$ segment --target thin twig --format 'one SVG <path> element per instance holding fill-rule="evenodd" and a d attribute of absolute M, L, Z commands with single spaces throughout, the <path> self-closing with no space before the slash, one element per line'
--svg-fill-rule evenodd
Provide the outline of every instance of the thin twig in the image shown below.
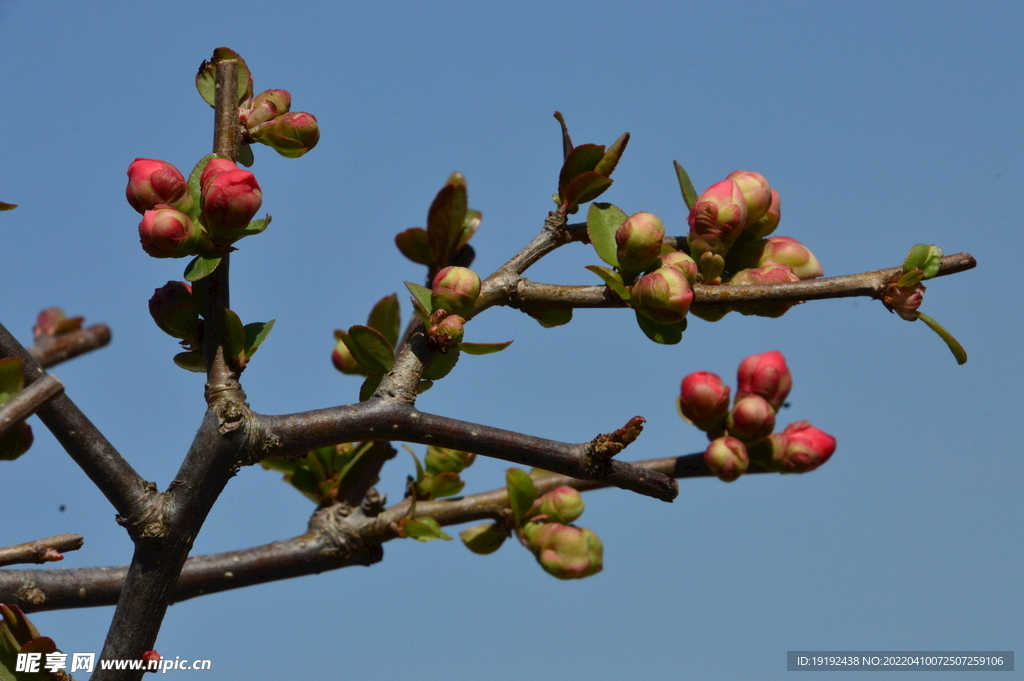
<path fill-rule="evenodd" d="M 48 374 L 20 392 L 0 407 L 0 436 L 4 435 L 14 425 L 26 419 L 64 390 L 63 384 L 54 376 Z"/>
<path fill-rule="evenodd" d="M 111 339 L 111 331 L 107 325 L 102 323 L 89 326 L 83 329 L 54 336 L 46 336 L 38 339 L 27 349 L 33 358 L 44 368 L 49 368 L 65 361 L 107 345 Z"/>
<path fill-rule="evenodd" d="M 84 542 L 84 538 L 80 535 L 72 533 L 65 533 L 17 545 L 0 548 L 0 567 L 17 564 L 32 563 L 43 563 L 63 560 L 62 552 L 74 551 L 80 549 Z"/>

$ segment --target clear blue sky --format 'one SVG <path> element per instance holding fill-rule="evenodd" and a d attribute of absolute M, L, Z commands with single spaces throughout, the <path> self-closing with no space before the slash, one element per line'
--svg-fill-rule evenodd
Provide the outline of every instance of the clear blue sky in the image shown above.
<path fill-rule="evenodd" d="M 145 305 L 154 288 L 180 276 L 184 262 L 151 260 L 138 248 L 136 215 L 124 200 L 125 170 L 134 157 L 163 158 L 186 170 L 210 149 L 213 117 L 192 86 L 195 69 L 220 44 L 242 52 L 256 76 L 256 89 L 288 88 L 295 108 L 316 114 L 323 129 L 320 147 L 296 161 L 257 147 L 256 173 L 275 223 L 233 257 L 233 302 L 245 321 L 277 318 L 277 326 L 243 378 L 252 406 L 262 413 L 284 413 L 354 401 L 359 381 L 331 369 L 332 330 L 362 322 L 373 302 L 423 275 L 392 246 L 395 232 L 423 223 L 430 200 L 453 169 L 467 175 L 471 205 L 484 213 L 475 268 L 486 275 L 535 235 L 550 208 L 561 156 L 554 110 L 564 111 L 576 142 L 609 143 L 626 130 L 634 135 L 606 200 L 662 216 L 670 233 L 684 234 L 686 213 L 670 165 L 678 158 L 701 190 L 739 167 L 765 174 L 783 197 L 782 233 L 807 243 L 831 275 L 895 266 L 917 241 L 976 255 L 977 270 L 931 282 L 923 309 L 956 334 L 971 355 L 963 368 L 922 324 L 908 324 L 868 299 L 809 303 L 776 320 L 731 315 L 715 325 L 693 320 L 681 346 L 665 348 L 646 341 L 625 310 L 581 312 L 570 326 L 546 331 L 515 311 L 497 309 L 472 322 L 469 340 L 517 340 L 505 354 L 467 359 L 420 401 L 422 409 L 561 440 L 584 441 L 641 413 L 649 425 L 627 459 L 699 452 L 704 436 L 676 416 L 673 399 L 684 374 L 704 368 L 735 382 L 735 366 L 747 354 L 779 348 L 789 360 L 796 384 L 780 423 L 805 419 L 838 437 L 838 451 L 826 467 L 804 476 L 687 481 L 673 505 L 613 490 L 591 493 L 581 522 L 605 540 L 605 572 L 578 583 L 557 582 L 512 543 L 490 557 L 473 556 L 457 542 L 389 542 L 383 563 L 206 597 L 171 607 L 156 647 L 163 655 L 213 659 L 213 678 L 625 679 L 629 678 L 782 679 L 788 649 L 1019 650 L 1022 633 L 1021 276 L 1023 7 L 1019 2 L 699 3 L 35 3 L 2 1 L 0 5 L 0 200 L 22 205 L 0 217 L 0 321 L 27 342 L 36 312 L 53 304 L 113 327 L 110 347 L 55 369 L 70 394 L 146 478 L 167 486 L 204 411 L 201 377 L 172 366 L 175 343 L 153 325 Z M 60 567 L 125 563 L 132 548 L 108 504 L 36 420 L 37 445 L 20 461 L 0 465 L 0 546 L 73 530 L 87 539 Z M 198 554 L 244 547 L 301 534 L 313 506 L 272 472 L 246 468 L 231 482 L 195 545 Z M 42 613 L 33 619 L 65 651 L 99 651 L 112 610 Z M 574 244 L 528 272 L 540 282 L 597 283 L 582 267 L 599 262 L 590 248 Z M 506 463 L 481 461 L 467 472 L 468 492 L 499 487 Z M 403 455 L 386 467 L 381 488 L 397 501 L 412 463 Z"/>

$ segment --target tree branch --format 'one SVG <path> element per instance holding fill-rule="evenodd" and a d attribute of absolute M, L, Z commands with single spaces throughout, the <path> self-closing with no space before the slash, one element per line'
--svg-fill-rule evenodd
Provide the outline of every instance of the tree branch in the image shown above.
<path fill-rule="evenodd" d="M 21 391 L 0 407 L 0 436 L 4 435 L 11 427 L 27 418 L 64 390 L 64 386 L 55 376 L 47 374 L 42 378 Z"/>
<path fill-rule="evenodd" d="M 37 339 L 27 350 L 43 368 L 48 368 L 106 345 L 111 341 L 111 332 L 107 324 L 96 324 L 79 330 L 54 336 L 48 336 Z"/>
<path fill-rule="evenodd" d="M 0 566 L 28 563 L 43 563 L 57 561 L 64 559 L 62 553 L 81 549 L 85 539 L 80 535 L 72 533 L 66 533 L 0 549 Z"/>

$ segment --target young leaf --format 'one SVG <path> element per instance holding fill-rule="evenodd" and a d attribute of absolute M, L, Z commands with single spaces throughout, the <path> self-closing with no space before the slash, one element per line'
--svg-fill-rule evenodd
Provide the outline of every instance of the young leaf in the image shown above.
<path fill-rule="evenodd" d="M 453 247 L 453 252 L 458 251 L 463 248 L 477 231 L 482 221 L 482 212 L 472 209 L 467 209 L 462 230 Z"/>
<path fill-rule="evenodd" d="M 460 532 L 460 538 L 468 549 L 479 555 L 485 555 L 495 552 L 509 536 L 508 530 L 496 523 L 485 523 Z"/>
<path fill-rule="evenodd" d="M 897 282 L 895 286 L 904 287 L 911 287 L 916 285 L 925 278 L 923 270 L 917 269 L 912 269 L 905 272 Z"/>
<path fill-rule="evenodd" d="M 383 375 L 372 375 L 367 377 L 361 386 L 359 396 L 360 403 L 361 402 L 369 400 L 373 395 L 382 381 Z"/>
<path fill-rule="evenodd" d="M 245 354 L 248 360 L 253 356 L 258 348 L 269 334 L 276 320 L 270 320 L 269 322 L 263 323 L 252 323 L 244 326 L 245 338 Z"/>
<path fill-rule="evenodd" d="M 22 370 L 22 361 L 18 358 L 6 358 L 0 360 L 0 405 L 3 405 L 21 391 L 24 387 Z"/>
<path fill-rule="evenodd" d="M 223 47 L 215 48 L 210 61 L 204 61 L 196 77 L 196 86 L 204 100 L 211 106 L 215 106 L 215 62 L 220 61 L 234 60 L 238 62 L 237 76 L 238 80 L 238 102 L 240 103 L 246 99 L 251 98 L 253 94 L 253 79 L 243 58 L 231 49 Z"/>
<path fill-rule="evenodd" d="M 587 172 L 592 172 L 605 155 L 605 149 L 604 145 L 585 144 L 574 148 L 565 159 L 560 172 L 558 188 L 560 196 L 566 200 L 566 189 L 574 179 Z"/>
<path fill-rule="evenodd" d="M 374 305 L 368 317 L 366 325 L 378 331 L 391 343 L 392 347 L 397 346 L 400 329 L 400 309 L 397 294 L 392 294 L 383 298 Z"/>
<path fill-rule="evenodd" d="M 402 519 L 399 523 L 399 536 L 408 538 L 412 538 L 424 542 L 438 539 L 451 540 L 452 538 L 443 531 L 437 521 L 432 518 L 424 517 L 425 518 L 407 519 Z"/>
<path fill-rule="evenodd" d="M 574 147 L 573 146 L 567 126 L 563 116 L 561 112 L 557 111 L 553 115 L 560 124 L 562 135 L 563 155 L 563 159 L 567 159 Z"/>
<path fill-rule="evenodd" d="M 461 492 L 465 485 L 456 472 L 443 472 L 429 477 L 429 494 L 431 499 L 436 499 L 444 497 L 456 496 Z"/>
<path fill-rule="evenodd" d="M 431 264 L 437 266 L 443 266 L 451 249 L 461 233 L 465 220 L 467 208 L 467 193 L 465 179 L 461 174 L 456 172 L 451 175 L 445 185 L 437 194 L 428 211 L 427 230 L 432 255 Z"/>
<path fill-rule="evenodd" d="M 415 466 L 416 474 L 414 481 L 418 483 L 422 482 L 425 478 L 426 475 L 423 467 L 419 459 L 411 449 L 407 449 L 414 461 Z"/>
<path fill-rule="evenodd" d="M 594 273 L 601 278 L 608 287 L 625 302 L 629 301 L 631 296 L 629 291 L 625 285 L 620 274 L 604 267 L 596 266 L 587 266 L 586 269 Z"/>
<path fill-rule="evenodd" d="M 225 351 L 228 360 L 234 362 L 241 368 L 245 367 L 248 359 L 245 352 L 246 344 L 246 331 L 240 319 L 236 313 L 229 309 L 225 309 L 225 323 L 227 335 Z"/>
<path fill-rule="evenodd" d="M 245 167 L 251 167 L 254 163 L 254 156 L 251 145 L 249 143 L 243 142 L 239 144 L 237 158 L 237 163 Z"/>
<path fill-rule="evenodd" d="M 933 319 L 924 313 L 917 312 L 918 318 L 939 335 L 953 354 L 959 365 L 966 363 L 968 358 L 965 350 L 962 346 L 946 329 Z"/>
<path fill-rule="evenodd" d="M 469 355 L 485 355 L 495 353 L 502 351 L 511 345 L 515 341 L 508 341 L 501 343 L 459 343 L 459 349 Z"/>
<path fill-rule="evenodd" d="M 617 165 L 630 139 L 630 135 L 627 131 L 617 139 L 610 148 L 606 151 L 601 160 L 595 167 L 594 171 L 606 177 L 610 177 Z"/>
<path fill-rule="evenodd" d="M 593 203 L 588 211 L 587 220 L 587 229 L 590 240 L 600 258 L 613 267 L 618 267 L 617 252 L 617 246 L 615 240 L 615 232 L 628 217 L 620 208 L 608 203 Z"/>
<path fill-rule="evenodd" d="M 517 527 L 522 525 L 529 519 L 525 517 L 536 499 L 536 489 L 533 481 L 525 470 L 510 467 L 506 472 L 506 485 L 511 510 Z"/>
<path fill-rule="evenodd" d="M 404 256 L 415 263 L 429 266 L 432 261 L 431 247 L 427 231 L 418 227 L 414 227 L 401 232 L 395 236 L 395 242 L 398 249 Z"/>
<path fill-rule="evenodd" d="M 268 214 L 262 219 L 251 221 L 244 230 L 241 231 L 238 239 L 249 236 L 261 233 L 268 227 L 272 220 L 272 216 Z"/>
<path fill-rule="evenodd" d="M 613 180 L 591 171 L 582 174 L 573 179 L 565 189 L 563 196 L 564 202 L 570 209 L 580 204 L 591 201 L 599 196 L 611 186 Z"/>
<path fill-rule="evenodd" d="M 394 352 L 393 347 L 385 337 L 378 331 L 370 327 L 357 325 L 351 327 L 342 339 L 358 363 L 372 374 L 384 374 L 391 369 L 394 363 Z"/>
<path fill-rule="evenodd" d="M 941 264 L 943 253 L 937 246 L 924 244 L 916 244 L 908 253 L 903 264 L 903 272 L 908 273 L 915 269 L 923 270 L 923 279 L 930 279 L 937 275 Z"/>
<path fill-rule="evenodd" d="M 572 321 L 573 308 L 544 307 L 524 307 L 521 310 L 533 318 L 545 328 L 552 328 L 567 324 Z"/>
<path fill-rule="evenodd" d="M 181 368 L 196 373 L 206 373 L 205 359 L 203 353 L 191 351 L 176 354 L 173 359 L 174 363 Z"/>
<path fill-rule="evenodd" d="M 431 290 L 423 286 L 409 282 L 403 282 L 412 295 L 412 303 L 417 313 L 423 322 L 427 323 L 432 312 Z"/>
<path fill-rule="evenodd" d="M 424 393 L 428 390 L 433 387 L 433 381 L 427 380 L 420 380 L 417 385 L 416 392 L 418 395 Z"/>
<path fill-rule="evenodd" d="M 421 378 L 432 381 L 439 380 L 448 374 L 453 369 L 459 358 L 461 352 L 455 348 L 445 354 L 437 353 L 434 356 L 430 364 L 423 373 Z"/>
<path fill-rule="evenodd" d="M 0 202 L 0 212 L 12 210 L 19 206 L 16 204 L 12 204 L 8 203 Z"/>
<path fill-rule="evenodd" d="M 649 339 L 657 343 L 665 345 L 671 345 L 678 344 L 682 339 L 683 332 L 686 327 L 686 320 L 672 325 L 665 325 L 657 323 L 637 311 L 634 310 L 639 327 Z"/>
<path fill-rule="evenodd" d="M 428 446 L 425 458 L 425 467 L 428 474 L 435 475 L 448 472 L 459 473 L 473 463 L 477 455 L 451 449 L 432 445 Z"/>
<path fill-rule="evenodd" d="M 691 211 L 698 197 L 690 178 L 684 169 L 677 161 L 673 161 L 677 177 L 680 187 L 682 195 L 687 206 Z"/>
<path fill-rule="evenodd" d="M 209 256 L 198 255 L 187 266 L 184 272 L 184 276 L 186 280 L 193 283 L 202 279 L 211 274 L 219 265 L 222 259 L 223 255 Z"/>

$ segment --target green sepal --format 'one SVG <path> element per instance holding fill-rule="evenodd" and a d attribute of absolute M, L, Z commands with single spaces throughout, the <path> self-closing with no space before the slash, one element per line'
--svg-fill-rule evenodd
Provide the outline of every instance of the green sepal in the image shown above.
<path fill-rule="evenodd" d="M 675 324 L 667 325 L 658 323 L 650 319 L 636 310 L 634 310 L 637 321 L 640 328 L 649 339 L 657 343 L 665 345 L 671 345 L 678 344 L 682 339 L 683 333 L 687 326 L 687 321 L 684 317 L 682 321 Z"/>
<path fill-rule="evenodd" d="M 674 166 L 678 181 L 684 201 L 688 208 L 692 210 L 698 198 L 698 196 L 690 179 L 686 171 L 677 161 L 673 161 Z"/>
<path fill-rule="evenodd" d="M 573 179 L 566 188 L 563 194 L 563 202 L 570 210 L 580 204 L 591 201 L 599 196 L 611 186 L 613 180 L 590 170 Z"/>
<path fill-rule="evenodd" d="M 388 372 L 394 364 L 394 350 L 392 345 L 385 336 L 375 329 L 367 326 L 356 325 L 349 328 L 348 332 L 342 339 L 358 363 L 371 374 L 382 375 Z"/>
<path fill-rule="evenodd" d="M 269 334 L 277 320 L 271 320 L 268 322 L 260 322 L 247 324 L 244 326 L 245 342 L 245 348 L 244 352 L 247 359 L 251 359 L 257 350 Z"/>
<path fill-rule="evenodd" d="M 604 267 L 598 266 L 587 266 L 586 269 L 594 273 L 601 278 L 608 287 L 625 302 L 629 301 L 631 297 L 630 290 L 626 287 L 620 274 Z"/>
<path fill-rule="evenodd" d="M 251 167 L 254 163 L 254 156 L 251 145 L 247 142 L 243 142 L 238 145 L 237 163 L 245 167 Z"/>
<path fill-rule="evenodd" d="M 452 538 L 442 530 L 439 524 L 435 519 L 427 517 L 422 518 L 408 519 L 404 518 L 398 522 L 399 530 L 399 536 L 406 538 L 412 538 L 424 542 L 438 539 L 451 540 Z"/>
<path fill-rule="evenodd" d="M 448 374 L 454 367 L 458 360 L 461 353 L 458 349 L 451 349 L 445 354 L 439 353 L 435 353 L 430 365 L 425 368 L 421 378 L 432 381 L 439 380 Z"/>
<path fill-rule="evenodd" d="M 253 96 L 253 82 L 252 77 L 243 58 L 231 49 L 223 47 L 215 48 L 211 60 L 203 62 L 196 77 L 196 86 L 202 98 L 211 106 L 215 106 L 215 86 L 216 72 L 214 62 L 232 60 L 238 61 L 238 104 Z"/>
<path fill-rule="evenodd" d="M 228 361 L 233 363 L 239 368 L 244 368 L 247 363 L 247 358 L 245 353 L 246 345 L 246 331 L 238 315 L 230 309 L 225 309 L 225 326 L 227 334 L 225 350 Z"/>
<path fill-rule="evenodd" d="M 553 115 L 556 120 L 560 123 L 562 137 L 563 155 L 563 159 L 567 159 L 574 148 L 571 139 L 564 117 L 561 112 L 557 111 Z"/>
<path fill-rule="evenodd" d="M 907 255 L 903 264 L 903 272 L 908 273 L 915 269 L 923 270 L 923 279 L 927 280 L 936 276 L 940 270 L 943 254 L 942 250 L 934 245 L 918 244 L 911 248 Z"/>
<path fill-rule="evenodd" d="M 506 341 L 508 342 L 496 343 L 459 343 L 459 349 L 469 355 L 485 355 L 500 352 L 510 346 L 515 341 Z"/>
<path fill-rule="evenodd" d="M 521 527 L 528 520 L 527 515 L 537 497 L 535 484 L 527 472 L 517 468 L 508 468 L 506 472 L 506 485 L 510 506 L 516 526 Z"/>
<path fill-rule="evenodd" d="M 220 154 L 212 153 L 203 157 L 193 168 L 187 180 L 187 185 L 193 200 L 192 204 L 192 208 L 188 213 L 189 217 L 194 220 L 197 219 L 201 211 L 201 176 L 209 162 L 215 158 L 228 158 Z"/>
<path fill-rule="evenodd" d="M 378 301 L 374 306 L 368 316 L 367 325 L 381 333 L 393 348 L 397 345 L 400 331 L 400 308 L 397 294 L 391 294 Z"/>
<path fill-rule="evenodd" d="M 6 358 L 0 360 L 0 405 L 5 404 L 24 388 L 24 384 L 22 370 L 22 360 L 19 358 Z"/>
<path fill-rule="evenodd" d="M 406 287 L 412 295 L 412 302 L 415 310 L 425 325 L 429 322 L 430 316 L 432 312 L 431 290 L 423 286 L 409 282 L 404 282 Z"/>
<path fill-rule="evenodd" d="M 914 287 L 924 279 L 924 272 L 919 269 L 911 269 L 903 274 L 900 279 L 896 282 L 896 286 L 901 287 Z"/>
<path fill-rule="evenodd" d="M 12 210 L 19 206 L 16 204 L 12 204 L 8 203 L 0 202 L 0 212 Z"/>
<path fill-rule="evenodd" d="M 467 211 L 467 192 L 465 178 L 458 172 L 451 175 L 445 185 L 437 194 L 428 211 L 427 228 L 428 239 L 431 249 L 431 266 L 442 267 L 463 230 Z"/>
<path fill-rule="evenodd" d="M 630 139 L 630 135 L 627 131 L 617 139 L 608 149 L 595 167 L 594 171 L 606 177 L 610 177 L 617 165 Z"/>
<path fill-rule="evenodd" d="M 481 555 L 486 555 L 497 551 L 509 536 L 508 530 L 496 523 L 486 523 L 466 529 L 459 533 L 460 538 L 468 549 L 474 553 Z"/>
<path fill-rule="evenodd" d="M 432 261 L 432 253 L 427 231 L 419 227 L 413 227 L 399 233 L 395 237 L 395 242 L 398 249 L 405 257 L 415 263 L 429 266 Z"/>
<path fill-rule="evenodd" d="M 236 238 L 236 240 L 249 236 L 261 233 L 268 227 L 272 220 L 272 216 L 268 214 L 263 219 L 255 220 L 250 222 L 245 229 L 242 230 Z"/>
<path fill-rule="evenodd" d="M 954 356 L 958 364 L 962 365 L 966 363 L 968 359 L 966 351 L 963 347 L 943 326 L 927 315 L 917 311 L 917 317 L 922 321 L 931 329 L 943 340 Z"/>
<path fill-rule="evenodd" d="M 589 208 L 587 218 L 587 229 L 590 240 L 600 258 L 608 264 L 614 267 L 619 267 L 617 256 L 617 245 L 615 239 L 615 234 L 618 228 L 629 218 L 622 210 L 612 204 L 606 203 L 594 203 Z"/>
<path fill-rule="evenodd" d="M 173 358 L 174 363 L 181 368 L 196 373 L 206 373 L 206 369 L 205 358 L 202 352 L 192 351 L 177 353 Z"/>
<path fill-rule="evenodd" d="M 522 311 L 529 315 L 545 328 L 552 328 L 567 324 L 572 321 L 573 312 L 572 308 L 546 307 L 523 307 Z"/>
<path fill-rule="evenodd" d="M 208 256 L 200 255 L 195 257 L 186 267 L 184 273 L 184 278 L 188 281 L 193 283 L 202 279 L 208 276 L 216 270 L 223 258 L 223 254 L 218 254 L 214 256 Z"/>
<path fill-rule="evenodd" d="M 383 375 L 371 375 L 363 382 L 360 388 L 359 397 L 360 403 L 369 400 L 373 395 L 379 386 L 383 378 Z"/>
<path fill-rule="evenodd" d="M 595 144 L 584 144 L 574 148 L 566 158 L 560 171 L 558 189 L 559 193 L 564 203 L 567 199 L 566 190 L 573 181 L 584 173 L 592 172 L 601 161 L 605 154 L 605 146 Z"/>

